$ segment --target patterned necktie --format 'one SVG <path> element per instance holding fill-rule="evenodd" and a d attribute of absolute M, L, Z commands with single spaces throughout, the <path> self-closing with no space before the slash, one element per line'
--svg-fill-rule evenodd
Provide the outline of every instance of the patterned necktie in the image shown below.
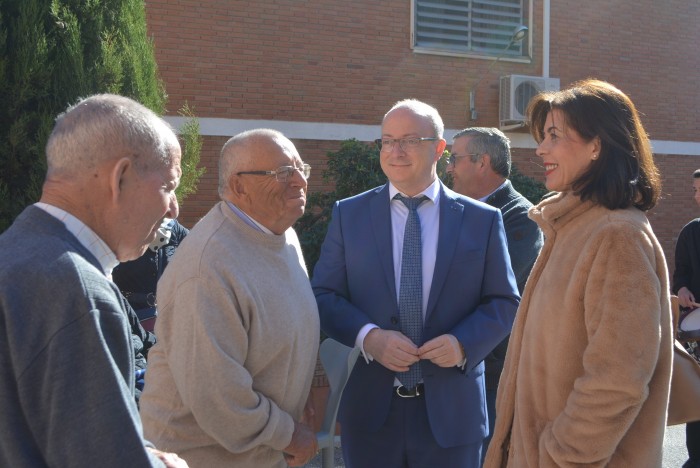
<path fill-rule="evenodd" d="M 409 211 L 405 227 L 402 256 L 399 297 L 399 306 L 401 329 L 402 333 L 412 340 L 418 347 L 422 344 L 423 319 L 422 314 L 422 249 L 420 220 L 417 213 L 418 206 L 428 198 L 424 196 L 416 198 L 407 198 L 397 194 L 394 198 L 400 200 L 407 207 Z M 421 370 L 418 362 L 411 366 L 407 372 L 398 373 L 397 377 L 407 389 L 413 389 L 421 379 Z"/>

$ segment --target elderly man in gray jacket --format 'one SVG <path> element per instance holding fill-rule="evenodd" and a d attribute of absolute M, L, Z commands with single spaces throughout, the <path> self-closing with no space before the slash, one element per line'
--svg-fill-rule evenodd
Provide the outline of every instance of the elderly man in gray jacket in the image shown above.
<path fill-rule="evenodd" d="M 156 466 L 187 467 L 176 455 L 160 452 L 144 439 L 134 396 L 134 357 L 125 300 L 111 279 L 111 269 L 119 262 L 142 256 L 164 217 L 170 217 L 180 176 L 180 146 L 171 128 L 148 109 L 130 99 L 114 95 L 98 95 L 84 99 L 59 116 L 46 148 L 48 169 L 40 202 L 26 208 L 0 239 L 0 466 L 6 467 L 137 467 Z"/>

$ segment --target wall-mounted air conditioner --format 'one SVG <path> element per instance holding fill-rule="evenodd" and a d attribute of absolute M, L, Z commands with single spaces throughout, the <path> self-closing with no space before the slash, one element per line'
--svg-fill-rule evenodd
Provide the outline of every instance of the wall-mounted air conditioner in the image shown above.
<path fill-rule="evenodd" d="M 501 128 L 513 128 L 513 126 L 521 126 L 525 121 L 525 115 L 528 104 L 533 97 L 538 94 L 545 91 L 556 91 L 560 89 L 560 82 L 559 78 L 540 77 L 519 75 L 509 75 L 500 77 L 500 104 L 499 119 Z"/>

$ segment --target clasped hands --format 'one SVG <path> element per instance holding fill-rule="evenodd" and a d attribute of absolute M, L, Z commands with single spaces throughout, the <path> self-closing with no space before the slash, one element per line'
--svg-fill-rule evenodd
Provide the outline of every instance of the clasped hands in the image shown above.
<path fill-rule="evenodd" d="M 315 433 L 311 427 L 315 414 L 310 394 L 306 403 L 301 421 L 294 423 L 294 430 L 290 444 L 284 449 L 283 453 L 286 463 L 291 467 L 303 466 L 312 458 L 317 454 L 319 450 Z"/>
<path fill-rule="evenodd" d="M 408 337 L 397 331 L 374 328 L 366 336 L 363 343 L 364 350 L 385 367 L 396 372 L 404 372 L 408 370 L 409 366 L 424 358 L 441 367 L 452 367 L 460 365 L 465 359 L 464 351 L 456 337 L 450 334 L 444 334 L 430 340 L 418 348 Z"/>

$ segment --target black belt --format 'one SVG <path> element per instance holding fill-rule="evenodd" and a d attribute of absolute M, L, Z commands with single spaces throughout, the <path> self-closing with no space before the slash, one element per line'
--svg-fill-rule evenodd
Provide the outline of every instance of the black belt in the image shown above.
<path fill-rule="evenodd" d="M 397 396 L 403 398 L 407 398 L 424 397 L 424 383 L 419 383 L 414 388 L 409 390 L 405 386 L 401 385 L 400 386 L 394 387 L 394 391 Z"/>
<path fill-rule="evenodd" d="M 136 307 L 135 304 L 143 305 L 141 306 L 146 307 L 156 307 L 156 297 L 154 293 L 134 293 L 126 291 L 122 293 L 126 299 L 131 303 L 133 308 L 143 308 L 141 307 Z"/>

